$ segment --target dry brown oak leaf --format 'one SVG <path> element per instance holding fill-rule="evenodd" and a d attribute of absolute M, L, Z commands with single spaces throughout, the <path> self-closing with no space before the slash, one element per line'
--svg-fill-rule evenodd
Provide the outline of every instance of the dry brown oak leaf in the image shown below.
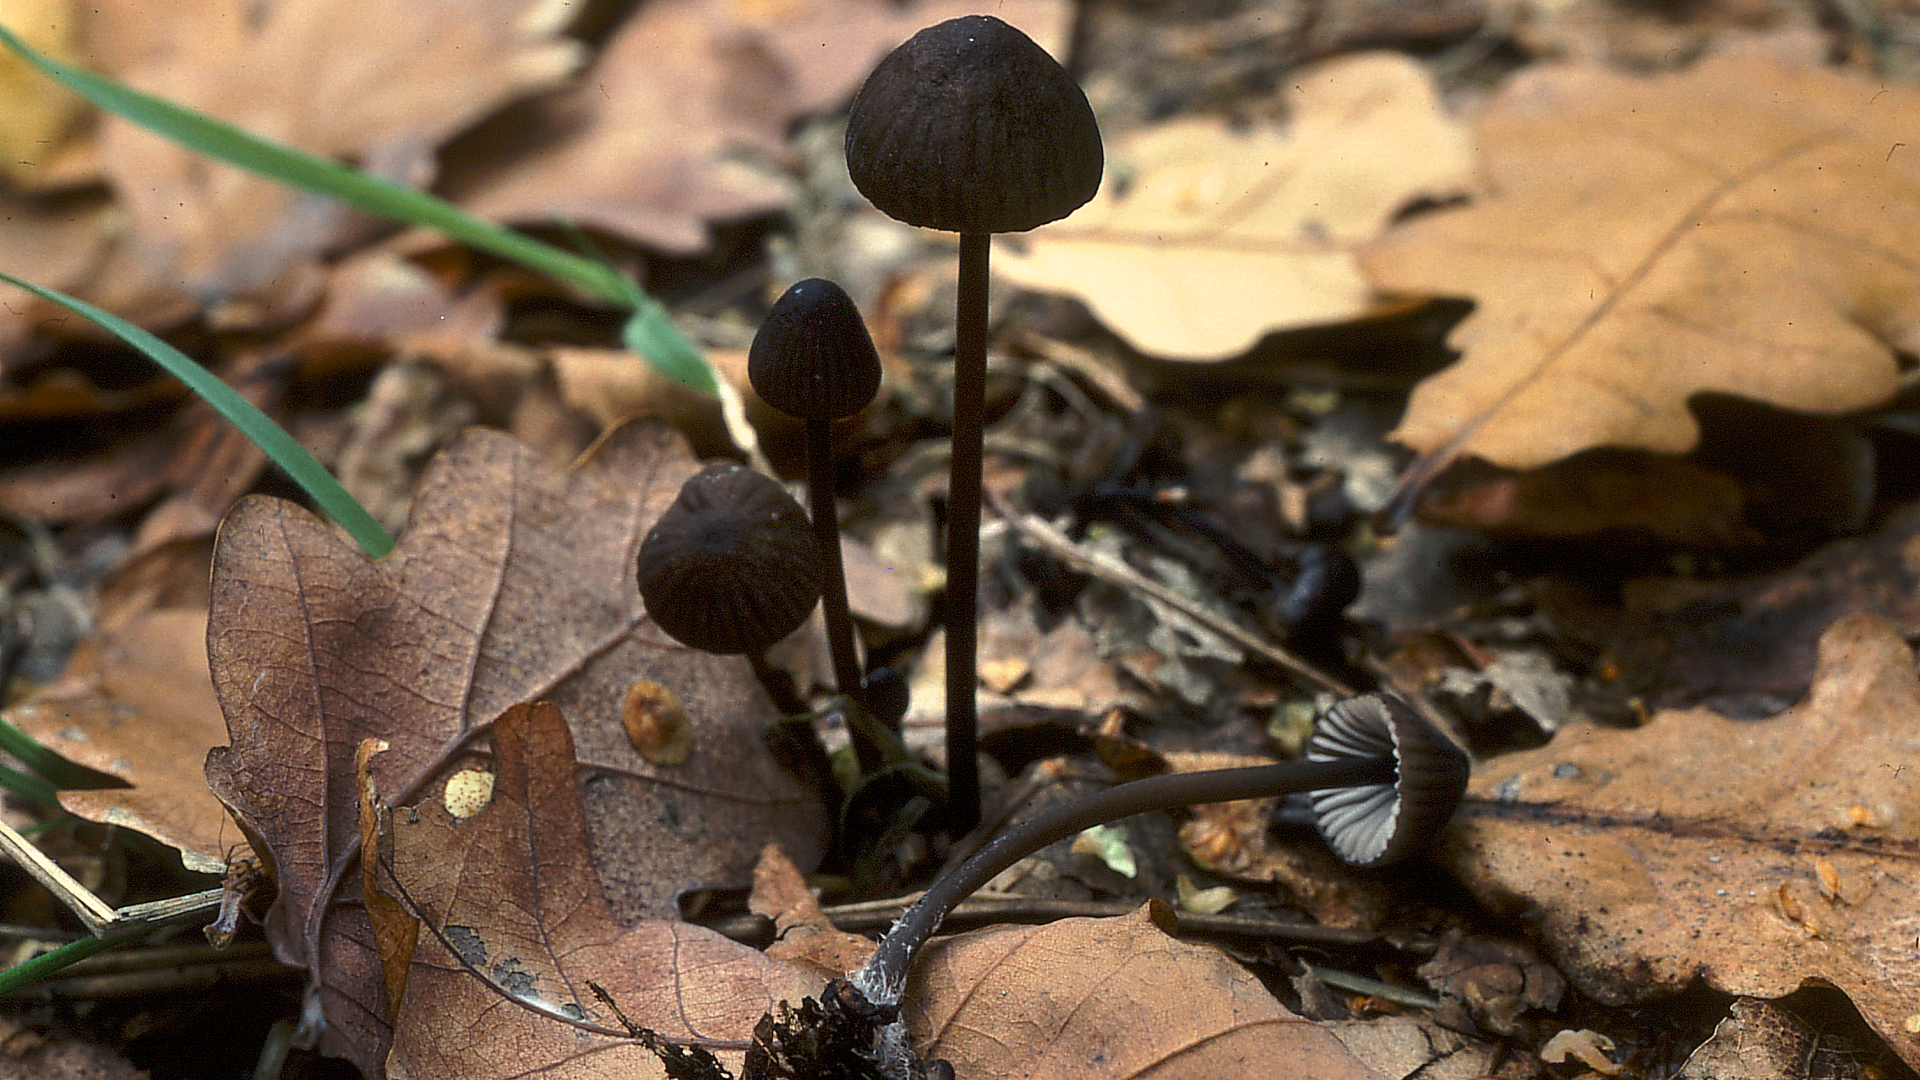
<path fill-rule="evenodd" d="M 414 807 L 394 808 L 380 858 L 382 886 L 421 917 L 421 931 L 406 972 L 386 1073 L 395 1080 L 540 1076 L 552 1080 L 598 1077 L 638 1080 L 665 1075 L 658 1058 L 624 1035 L 617 1019 L 587 985 L 599 984 L 633 1022 L 669 1037 L 744 1041 L 775 1002 L 819 993 L 827 979 L 799 965 L 781 963 L 710 930 L 671 918 L 649 918 L 627 927 L 613 920 L 596 877 L 567 722 L 552 704 L 515 705 L 493 725 L 492 801 L 476 814 L 456 818 L 435 793 Z"/>
<path fill-rule="evenodd" d="M 1009 279 L 1032 288 L 1067 292 L 1084 300 L 1102 321 L 1140 350 L 1162 356 L 1218 360 L 1244 353 L 1270 331 L 1349 320 L 1366 314 L 1380 302 L 1353 255 L 1355 246 L 1375 238 L 1394 212 L 1418 197 L 1442 197 L 1463 192 L 1471 179 L 1472 149 L 1462 125 L 1444 115 L 1429 75 L 1413 60 L 1395 53 L 1362 53 L 1304 68 L 1288 76 L 1289 130 L 1239 130 L 1220 119 L 1182 119 L 1116 140 L 1108 154 L 1129 179 L 1110 178 L 1093 200 L 1066 220 L 1005 239 L 995 268 Z"/>
<path fill-rule="evenodd" d="M 512 99 L 556 85 L 580 63 L 581 47 L 561 35 L 573 6 L 548 0 L 283 0 L 264 6 L 236 0 L 213 0 L 220 12 L 190 20 L 167 42 L 142 41 L 141 61 L 122 77 L 140 89 L 208 113 L 253 134 L 414 186 L 433 180 L 439 145 Z M 319 257 L 367 234 L 368 219 L 338 203 L 249 174 L 121 121 L 106 122 L 100 149 L 105 175 L 127 217 L 122 246 L 103 275 L 96 301 L 126 315 L 164 321 L 208 305 L 217 320 L 248 325 L 298 312 L 322 288 Z"/>
<path fill-rule="evenodd" d="M 132 787 L 61 791 L 61 806 L 84 819 L 131 828 L 178 850 L 187 869 L 208 873 L 224 872 L 228 849 L 242 840 L 218 802 L 209 797 L 201 766 L 203 750 L 222 741 L 225 731 L 208 672 L 205 647 L 207 615 L 194 609 L 146 612 L 81 644 L 60 678 L 30 699 L 0 714 L 44 746 L 75 762 L 127 781 Z"/>
<path fill-rule="evenodd" d="M 1394 438 L 1424 455 L 1408 475 L 1415 485 L 1464 455 L 1515 468 L 1533 468 L 1600 445 L 1681 454 L 1699 439 L 1688 396 L 1711 390 L 1801 411 L 1835 413 L 1872 406 L 1899 386 L 1899 352 L 1920 350 L 1920 144 L 1914 133 L 1920 89 L 1752 56 L 1726 55 L 1707 58 L 1687 71 L 1645 79 L 1584 66 L 1547 67 L 1518 76 L 1490 105 L 1476 131 L 1483 164 L 1481 194 L 1471 205 L 1414 218 L 1362 255 L 1366 271 L 1385 290 L 1471 297 L 1477 306 L 1451 336 L 1462 359 L 1417 385 Z"/>
<path fill-rule="evenodd" d="M 1499 911 L 1523 913 L 1571 983 L 1604 1003 L 1622 1004 L 1680 990 L 1697 977 L 1728 993 L 1774 998 L 1814 980 L 1840 987 L 1880 1035 L 1910 1064 L 1920 1065 L 1920 1040 L 1909 1020 L 1920 1008 L 1920 764 L 1920 687 L 1913 653 L 1894 629 L 1874 617 L 1854 614 L 1835 622 L 1821 640 L 1815 681 L 1805 702 L 1766 721 L 1736 722 L 1704 709 L 1663 711 L 1637 731 L 1569 725 L 1547 746 L 1494 759 L 1479 768 L 1444 846 L 1443 861 L 1485 902 Z"/>
<path fill-rule="evenodd" d="M 1732 1002 L 1725 1018 L 1718 1023 L 1712 1036 L 1691 1054 L 1673 1080 L 1864 1080 L 1879 1073 L 1848 1052 L 1846 1043 L 1812 1029 L 1791 1013 L 1768 1002 L 1743 997 Z"/>
<path fill-rule="evenodd" d="M 562 134 L 496 171 L 485 168 L 455 186 L 455 195 L 470 211 L 499 220 L 546 225 L 557 218 L 613 233 L 657 251 L 693 255 L 709 247 L 708 224 L 769 212 L 785 205 L 791 190 L 777 167 L 750 163 L 783 155 L 794 120 L 844 104 L 880 57 L 921 27 L 978 9 L 975 3 L 938 0 L 907 8 L 887 0 L 788 0 L 770 5 L 726 0 L 651 0 L 619 28 L 573 91 L 542 102 L 527 132 Z M 1060 0 L 1002 0 L 994 14 L 1044 41 L 1064 39 L 1072 10 Z"/>
<path fill-rule="evenodd" d="M 1072 918 L 1037 927 L 995 927 L 937 941 L 926 949 L 908 983 L 901 1010 L 914 1048 L 922 1057 L 947 1059 L 960 1077 L 1086 1078 L 1196 1080 L 1281 1074 L 1327 1080 L 1380 1080 L 1328 1031 L 1286 1009 L 1252 975 L 1214 948 L 1171 938 L 1172 913 L 1156 902 L 1129 916 L 1103 919 Z"/>
<path fill-rule="evenodd" d="M 386 1052 L 390 1007 L 351 864 L 359 848 L 353 756 L 365 737 L 391 744 L 371 767 L 381 793 L 394 802 L 413 802 L 508 705 L 542 699 L 562 707 L 573 726 L 598 876 L 617 922 L 672 914 L 675 893 L 699 885 L 746 881 L 762 843 L 775 840 L 805 866 L 819 858 L 825 812 L 769 755 L 760 736 L 777 714 L 742 659 L 697 653 L 670 640 L 646 618 L 635 584 L 635 554 L 645 532 L 697 467 L 678 435 L 660 426 L 632 425 L 613 431 L 569 474 L 542 465 L 534 451 L 498 433 L 472 429 L 456 439 L 426 469 L 397 550 L 375 564 L 302 509 L 268 497 L 243 500 L 222 527 L 215 554 L 208 645 L 212 674 L 232 743 L 208 755 L 207 782 L 272 857 L 281 890 L 266 925 L 277 956 L 315 972 L 327 1019 L 326 1048 L 377 1076 Z M 619 718 L 626 692 L 644 678 L 676 691 L 694 727 L 692 756 L 679 767 L 651 766 L 631 748 Z"/>
<path fill-rule="evenodd" d="M 819 973 L 821 984 L 862 967 L 875 949 L 874 941 L 864 936 L 836 929 L 821 907 L 818 896 L 800 871 L 777 845 L 768 844 L 755 868 L 753 888 L 748 901 L 749 910 L 773 920 L 776 938 L 765 951 L 771 959 L 795 962 Z"/>
<path fill-rule="evenodd" d="M 0 192 L 0 270 L 44 287 L 71 290 L 84 284 L 104 250 L 109 214 L 95 207 L 60 212 L 23 197 Z M 0 372 L 17 365 L 7 363 L 30 338 L 49 329 L 79 328 L 78 316 L 64 317 L 51 307 L 43 307 L 37 297 L 14 286 L 0 283 Z M 53 398 L 42 413 L 36 413 L 32 402 L 21 403 L 22 389 L 10 383 L 0 386 L 0 417 L 11 419 L 23 413 L 30 418 L 63 408 L 70 414 L 89 403 L 91 387 L 77 374 L 58 379 L 42 378 L 41 396 Z"/>

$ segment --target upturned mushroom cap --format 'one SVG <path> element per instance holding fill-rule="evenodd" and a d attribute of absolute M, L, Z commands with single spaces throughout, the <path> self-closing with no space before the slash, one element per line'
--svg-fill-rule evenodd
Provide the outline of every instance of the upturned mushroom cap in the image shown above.
<path fill-rule="evenodd" d="M 786 637 L 805 621 L 819 598 L 820 565 L 808 519 L 799 504 L 775 481 L 736 464 L 712 465 L 690 479 L 642 542 L 638 557 L 638 587 L 648 614 L 667 634 L 690 647 L 720 654 L 759 652 Z"/>
<path fill-rule="evenodd" d="M 1457 808 L 1468 782 L 1469 763 L 1465 754 L 1406 703 L 1388 694 L 1371 693 L 1339 701 L 1328 709 L 1305 747 L 1305 756 L 1312 761 L 1334 761 L 1349 758 L 1391 756 L 1397 765 L 1394 783 L 1319 790 L 1308 795 L 1320 834 L 1343 860 L 1358 867 L 1378 867 L 1409 856 L 1430 844 Z"/>
<path fill-rule="evenodd" d="M 920 31 L 881 61 L 856 96 L 849 117 L 846 146 L 849 169 L 856 186 L 878 209 L 910 225 L 963 233 L 1019 232 L 1064 217 L 1093 197 L 1101 180 L 1104 153 L 1094 116 L 1082 90 L 1056 61 L 1022 32 L 992 16 L 978 15 L 954 19 Z"/>
<path fill-rule="evenodd" d="M 773 408 L 800 419 L 840 419 L 857 413 L 872 401 L 878 390 L 882 373 L 878 355 L 865 325 L 851 298 L 835 282 L 813 277 L 794 284 L 780 297 L 755 335 L 749 351 L 749 378 L 754 391 Z"/>

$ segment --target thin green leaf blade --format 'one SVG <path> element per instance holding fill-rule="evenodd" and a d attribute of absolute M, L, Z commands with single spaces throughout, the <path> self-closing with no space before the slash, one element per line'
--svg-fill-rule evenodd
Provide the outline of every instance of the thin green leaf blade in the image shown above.
<path fill-rule="evenodd" d="M 55 972 L 129 939 L 125 938 L 103 939 L 91 936 L 70 943 L 15 966 L 0 972 L 0 995 L 10 993 L 38 982 Z"/>
<path fill-rule="evenodd" d="M 58 809 L 60 805 L 55 790 L 51 784 L 37 776 L 0 764 L 0 789 L 43 806 Z"/>
<path fill-rule="evenodd" d="M 126 786 L 124 781 L 77 764 L 46 748 L 8 721 L 0 718 L 0 749 L 11 755 L 57 789 L 95 789 Z"/>
<path fill-rule="evenodd" d="M 622 333 L 623 343 L 627 349 L 643 357 L 661 372 L 705 394 L 716 395 L 718 388 L 713 370 L 703 355 L 673 323 L 662 305 L 646 299 L 624 325 Z"/>
<path fill-rule="evenodd" d="M 318 507 L 337 522 L 374 558 L 382 558 L 395 546 L 392 536 L 292 436 L 240 394 L 195 361 L 152 334 L 87 302 L 0 272 L 0 279 L 77 313 L 125 341 L 181 381 L 242 432 L 310 496 Z"/>
<path fill-rule="evenodd" d="M 618 274 L 605 266 L 469 214 L 445 200 L 261 138 L 199 112 L 45 57 L 0 25 L 0 42 L 55 80 L 101 108 L 203 154 L 306 191 L 328 196 L 373 214 L 437 230 L 457 240 L 580 287 L 606 303 L 623 303 L 627 292 Z"/>
<path fill-rule="evenodd" d="M 331 197 L 362 210 L 400 222 L 434 229 L 453 239 L 576 286 L 605 303 L 633 308 L 637 315 L 628 323 L 627 345 L 665 373 L 706 393 L 716 392 L 713 374 L 702 353 L 666 318 L 663 309 L 607 261 L 583 257 L 480 218 L 426 192 L 377 178 L 332 161 L 266 140 L 204 114 L 45 57 L 0 24 L 0 41 L 41 71 L 99 107 L 208 156 L 307 191 Z"/>

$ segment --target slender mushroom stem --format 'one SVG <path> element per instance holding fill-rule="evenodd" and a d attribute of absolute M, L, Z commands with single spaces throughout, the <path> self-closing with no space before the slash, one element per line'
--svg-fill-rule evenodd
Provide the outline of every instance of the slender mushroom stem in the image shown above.
<path fill-rule="evenodd" d="M 762 649 L 745 653 L 758 682 L 781 714 L 791 716 L 804 713 L 808 707 L 795 690 L 793 677 L 774 667 L 768 660 L 766 651 Z"/>
<path fill-rule="evenodd" d="M 836 683 L 840 692 L 867 707 L 865 684 L 857 658 L 840 541 L 831 450 L 831 420 L 821 416 L 806 419 L 808 486 L 812 530 L 820 553 L 822 606 Z M 852 744 L 862 774 L 873 774 L 885 764 L 881 750 L 858 725 L 848 725 Z"/>
<path fill-rule="evenodd" d="M 972 830 L 980 821 L 976 688 L 979 546 L 981 512 L 988 283 L 990 233 L 967 233 L 960 236 L 954 384 L 954 411 L 948 517 L 946 612 L 946 748 L 949 783 L 948 831 L 956 837 Z"/>
<path fill-rule="evenodd" d="M 1392 755 L 1323 761 L 1297 761 L 1264 766 L 1172 774 L 1119 784 L 1100 793 L 1059 806 L 1015 826 L 942 875 L 897 920 L 853 981 L 871 1001 L 896 1005 L 914 958 L 953 907 L 1001 872 L 1042 847 L 1101 823 L 1149 811 L 1174 807 L 1392 782 L 1396 774 L 1396 759 Z"/>

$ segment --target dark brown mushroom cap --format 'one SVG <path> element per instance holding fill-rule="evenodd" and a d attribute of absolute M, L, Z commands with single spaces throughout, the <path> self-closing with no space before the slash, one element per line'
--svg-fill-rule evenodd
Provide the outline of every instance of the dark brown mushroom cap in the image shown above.
<path fill-rule="evenodd" d="M 835 282 L 813 277 L 794 284 L 780 297 L 755 335 L 749 351 L 749 378 L 754 391 L 773 408 L 800 419 L 840 419 L 857 413 L 875 398 L 881 379 L 881 364 L 867 328 L 851 298 Z"/>
<path fill-rule="evenodd" d="M 667 634 L 690 647 L 720 654 L 759 652 L 786 637 L 805 621 L 819 598 L 820 563 L 808 519 L 799 504 L 775 481 L 736 464 L 712 465 L 685 482 L 678 496 L 646 536 L 638 555 L 638 586 L 648 614 Z"/>
<path fill-rule="evenodd" d="M 879 210 L 915 226 L 964 233 L 1021 232 L 1065 216 L 1093 197 L 1101 180 L 1103 153 L 1098 127 L 1083 91 L 1057 62 L 1022 32 L 990 15 L 956 18 L 921 31 L 880 61 L 852 103 L 845 147 L 854 184 Z"/>
<path fill-rule="evenodd" d="M 1458 806 L 1468 782 L 1469 761 L 1463 752 L 1405 702 L 1385 693 L 1371 693 L 1339 701 L 1328 709 L 1305 747 L 1305 757 L 1318 762 L 1360 757 L 1392 757 L 1396 764 L 1395 782 L 1318 790 L 1308 795 L 1321 835 L 1344 861 L 1359 867 L 1377 867 L 1402 859 L 1430 845 Z"/>

